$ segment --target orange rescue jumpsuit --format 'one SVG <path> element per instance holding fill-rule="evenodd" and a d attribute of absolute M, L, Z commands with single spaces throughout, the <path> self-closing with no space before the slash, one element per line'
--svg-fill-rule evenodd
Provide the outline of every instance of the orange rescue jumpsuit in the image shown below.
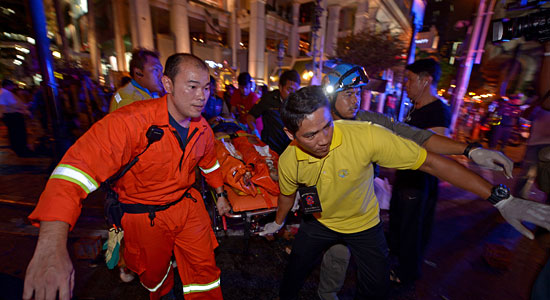
<path fill-rule="evenodd" d="M 195 165 L 200 168 L 210 186 L 223 187 L 223 181 L 215 154 L 213 133 L 204 118 L 191 119 L 189 134 L 197 130 L 183 152 L 176 137 L 176 131 L 169 123 L 166 97 L 137 102 L 114 111 L 95 124 L 70 148 L 52 174 L 35 209 L 28 218 L 36 225 L 41 221 L 62 221 L 68 223 L 72 229 L 80 213 L 82 200 L 90 193 L 97 189 L 99 185 L 146 148 L 147 143 L 146 132 L 151 125 L 158 125 L 165 133 L 160 141 L 154 143 L 139 157 L 139 161 L 116 183 L 114 190 L 118 193 L 120 202 L 162 205 L 176 201 L 195 181 Z M 151 299 L 158 299 L 173 288 L 172 251 L 175 256 L 183 285 L 183 291 L 186 299 L 222 299 L 220 284 L 220 271 L 216 266 L 213 249 L 218 245 L 211 227 L 209 217 L 199 192 L 192 188 L 190 192 L 194 199 L 186 198 L 166 210 L 157 212 L 153 227 L 147 214 L 125 214 L 122 221 L 126 246 L 124 254 L 128 267 L 139 275 L 142 285 L 149 290 Z"/>

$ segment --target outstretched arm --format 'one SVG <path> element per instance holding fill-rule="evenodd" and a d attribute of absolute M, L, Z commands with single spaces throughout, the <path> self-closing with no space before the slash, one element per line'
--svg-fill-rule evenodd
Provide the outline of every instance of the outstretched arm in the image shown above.
<path fill-rule="evenodd" d="M 419 169 L 420 170 L 431 174 L 460 188 L 471 192 L 479 196 L 484 199 L 486 199 L 490 196 L 493 185 L 475 173 L 474 173 L 456 162 L 436 154 L 428 152 L 428 154 L 424 163 Z"/>
<path fill-rule="evenodd" d="M 413 127 L 403 123 L 398 122 L 382 114 L 366 111 L 359 111 L 357 115 L 357 120 L 366 121 L 382 126 L 390 130 L 400 136 L 413 141 L 431 152 L 444 155 L 462 155 L 468 145 L 434 133 L 428 130 L 424 130 Z M 472 149 L 468 157 L 473 161 L 480 166 L 497 171 L 503 171 L 507 177 L 512 177 L 513 162 L 500 152 L 479 148 Z"/>
<path fill-rule="evenodd" d="M 500 152 L 486 149 L 479 147 L 474 147 L 468 152 L 468 157 L 478 165 L 496 171 L 503 171 L 506 177 L 511 178 L 513 169 L 513 163 L 510 159 Z M 422 146 L 429 151 L 434 153 L 446 155 L 462 155 L 468 146 L 468 145 L 434 133 Z"/>
<path fill-rule="evenodd" d="M 42 221 L 40 224 L 39 239 L 33 256 L 26 271 L 24 286 L 23 299 L 33 299 L 33 294 L 35 299 L 50 299 L 55 300 L 58 291 L 60 300 L 69 300 L 72 296 L 74 285 L 74 269 L 67 250 L 67 240 L 69 228 L 69 224 L 59 221 Z"/>
<path fill-rule="evenodd" d="M 419 169 L 438 177 L 443 180 L 447 181 L 455 186 L 474 193 L 484 199 L 490 198 L 493 185 L 481 177 L 456 162 L 432 153 L 428 152 L 426 160 Z M 507 222 L 524 235 L 530 239 L 534 238 L 533 234 L 520 223 L 523 221 L 527 221 L 550 230 L 550 206 L 535 202 L 521 199 L 511 196 L 506 199 L 498 202 L 495 206 Z"/>

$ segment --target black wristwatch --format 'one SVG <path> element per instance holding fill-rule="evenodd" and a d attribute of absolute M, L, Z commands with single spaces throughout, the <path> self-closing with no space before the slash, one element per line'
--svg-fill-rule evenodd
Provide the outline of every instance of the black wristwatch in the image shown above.
<path fill-rule="evenodd" d="M 501 184 L 497 185 L 492 188 L 491 196 L 486 199 L 494 205 L 497 203 L 510 197 L 510 190 L 505 185 Z"/>
<path fill-rule="evenodd" d="M 226 190 L 221 191 L 223 192 L 217 193 L 215 194 L 217 199 L 221 197 L 223 197 L 227 199 L 228 195 Z"/>
<path fill-rule="evenodd" d="M 471 150 L 475 149 L 476 148 L 482 148 L 483 146 L 479 142 L 476 142 L 472 143 L 468 143 L 468 144 L 463 153 L 463 155 L 467 157 L 468 158 L 470 158 L 469 153 L 470 155 Z"/>

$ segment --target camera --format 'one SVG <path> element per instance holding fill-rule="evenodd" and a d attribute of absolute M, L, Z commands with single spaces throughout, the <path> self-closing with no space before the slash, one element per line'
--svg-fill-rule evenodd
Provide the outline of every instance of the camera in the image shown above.
<path fill-rule="evenodd" d="M 547 9 L 519 17 L 507 19 L 501 19 L 492 21 L 492 42 L 505 42 L 516 38 L 523 37 L 527 40 L 536 40 L 540 42 L 544 42 L 550 40 L 550 9 Z"/>

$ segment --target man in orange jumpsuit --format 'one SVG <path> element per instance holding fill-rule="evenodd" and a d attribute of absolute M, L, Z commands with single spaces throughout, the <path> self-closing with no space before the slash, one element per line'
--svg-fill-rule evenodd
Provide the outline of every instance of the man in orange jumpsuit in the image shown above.
<path fill-rule="evenodd" d="M 220 271 L 216 266 L 213 251 L 217 243 L 210 225 L 210 220 L 199 192 L 190 186 L 195 182 L 194 166 L 198 166 L 211 186 L 215 188 L 218 197 L 217 208 L 221 215 L 226 214 L 230 208 L 223 190 L 223 183 L 215 153 L 213 133 L 201 114 L 209 95 L 209 71 L 203 61 L 191 54 L 175 54 L 168 58 L 162 80 L 167 95 L 161 98 L 137 102 L 116 110 L 97 123 L 72 146 L 52 174 L 36 207 L 29 217 L 32 223 L 40 226 L 40 233 L 34 255 L 27 269 L 23 299 L 54 299 L 59 291 L 59 299 L 70 299 L 74 285 L 74 270 L 67 251 L 67 232 L 72 229 L 80 213 L 81 201 L 100 184 L 143 151 L 138 161 L 114 186 L 125 211 L 122 221 L 126 246 L 124 254 L 128 267 L 139 275 L 142 285 L 149 290 L 151 299 L 159 299 L 173 288 L 172 252 L 176 259 L 186 299 L 222 299 L 220 284 Z M 147 131 L 154 124 L 164 132 L 161 139 L 148 147 Z M 153 213 L 140 213 L 140 208 L 155 208 Z"/>

